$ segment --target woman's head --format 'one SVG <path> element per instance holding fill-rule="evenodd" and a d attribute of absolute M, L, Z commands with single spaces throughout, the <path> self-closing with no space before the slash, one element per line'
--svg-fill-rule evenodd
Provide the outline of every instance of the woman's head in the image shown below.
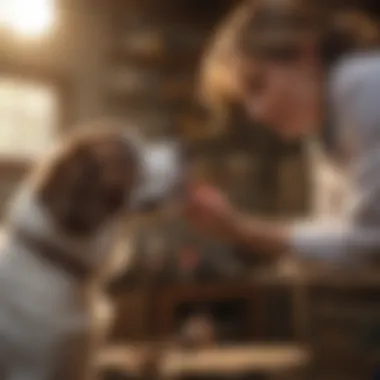
<path fill-rule="evenodd" d="M 284 138 L 297 138 L 314 130 L 322 124 L 322 108 L 326 67 L 339 56 L 351 50 L 373 46 L 377 40 L 377 30 L 368 19 L 357 13 L 349 12 L 329 16 L 302 0 L 250 0 L 245 3 L 230 16 L 218 31 L 204 62 L 202 74 L 202 90 L 206 100 L 215 105 L 228 101 L 241 103 L 250 117 L 273 128 Z"/>

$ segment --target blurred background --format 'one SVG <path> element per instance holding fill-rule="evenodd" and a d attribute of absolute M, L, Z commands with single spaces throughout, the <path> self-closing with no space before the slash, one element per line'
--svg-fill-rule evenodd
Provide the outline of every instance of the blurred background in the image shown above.
<path fill-rule="evenodd" d="M 4 215 L 5 206 L 33 161 L 78 122 L 109 116 L 121 118 L 127 128 L 136 128 L 149 138 L 176 137 L 187 140 L 197 149 L 193 176 L 217 184 L 226 190 L 235 203 L 248 212 L 279 218 L 305 216 L 326 211 L 339 213 L 338 200 L 344 192 L 327 160 L 304 142 L 289 145 L 279 141 L 268 129 L 250 126 L 241 110 L 231 107 L 211 116 L 197 100 L 198 69 L 203 52 L 217 24 L 239 1 L 233 0 L 0 0 L 0 213 Z M 241 247 L 231 246 L 200 237 L 182 220 L 161 221 L 151 218 L 132 233 L 126 225 L 125 244 L 131 259 L 109 286 L 108 295 L 115 308 L 115 321 L 108 337 L 109 348 L 101 370 L 106 378 L 165 377 L 155 365 L 156 372 L 136 371 L 137 351 L 128 348 L 160 343 L 158 352 L 169 342 L 176 355 L 168 367 L 168 375 L 192 378 L 247 377 L 363 380 L 371 377 L 380 361 L 380 328 L 375 328 L 380 316 L 380 276 L 345 276 L 331 269 L 309 264 L 285 263 L 274 268 L 266 263 L 247 260 Z M 380 16 L 380 4 L 375 0 L 340 0 L 326 3 L 326 13 L 333 7 L 357 6 Z M 326 188 L 321 199 L 315 199 L 315 186 Z"/>

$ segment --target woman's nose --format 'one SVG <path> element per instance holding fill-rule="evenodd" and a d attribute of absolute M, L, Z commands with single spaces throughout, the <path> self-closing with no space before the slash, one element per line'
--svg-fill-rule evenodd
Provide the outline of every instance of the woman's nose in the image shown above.
<path fill-rule="evenodd" d="M 269 123 L 267 108 L 264 102 L 255 99 L 254 101 L 250 100 L 246 101 L 245 104 L 245 108 L 248 116 L 253 120 L 265 123 Z"/>

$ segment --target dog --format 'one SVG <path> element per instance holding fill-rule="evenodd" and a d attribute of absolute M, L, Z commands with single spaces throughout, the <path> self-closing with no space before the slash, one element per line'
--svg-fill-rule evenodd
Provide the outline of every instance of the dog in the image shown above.
<path fill-rule="evenodd" d="M 94 374 L 92 370 L 96 346 L 96 334 L 93 315 L 93 295 L 102 278 L 101 274 L 111 256 L 112 249 L 125 218 L 144 209 L 157 207 L 181 189 L 183 168 L 180 147 L 174 142 L 149 143 L 130 134 L 117 130 L 105 128 L 95 132 L 88 131 L 75 134 L 63 142 L 34 168 L 11 204 L 8 219 L 5 241 L 2 248 L 0 260 L 0 378 L 6 380 L 83 380 L 92 378 Z"/>

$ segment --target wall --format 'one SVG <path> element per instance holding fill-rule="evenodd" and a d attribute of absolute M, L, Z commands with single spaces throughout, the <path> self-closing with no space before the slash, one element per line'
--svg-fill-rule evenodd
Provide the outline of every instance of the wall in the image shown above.
<path fill-rule="evenodd" d="M 62 87 L 64 100 L 63 117 L 64 125 L 104 115 L 106 112 L 103 99 L 103 78 L 106 57 L 105 53 L 110 39 L 109 16 L 107 7 L 94 1 L 89 8 L 85 0 L 65 3 L 59 13 L 59 24 L 54 31 L 54 36 L 44 41 L 23 40 L 8 36 L 0 36 L 0 66 L 6 74 L 14 71 L 43 79 L 56 81 Z M 15 192 L 15 187 L 24 173 L 23 166 L 9 166 L 7 162 L 0 162 L 0 209 L 3 209 L 5 202 Z"/>
<path fill-rule="evenodd" d="M 5 61 L 10 69 L 16 66 L 26 70 L 30 68 L 44 76 L 58 78 L 63 81 L 68 90 L 71 107 L 70 111 L 72 119 L 76 120 L 96 116 L 102 113 L 101 85 L 106 46 L 108 42 L 109 34 L 107 9 L 103 6 L 93 4 L 90 8 L 83 0 L 75 3 L 63 5 L 58 15 L 59 22 L 50 37 L 43 40 L 28 40 L 9 36 L 5 36 L 1 45 L 0 63 Z"/>

